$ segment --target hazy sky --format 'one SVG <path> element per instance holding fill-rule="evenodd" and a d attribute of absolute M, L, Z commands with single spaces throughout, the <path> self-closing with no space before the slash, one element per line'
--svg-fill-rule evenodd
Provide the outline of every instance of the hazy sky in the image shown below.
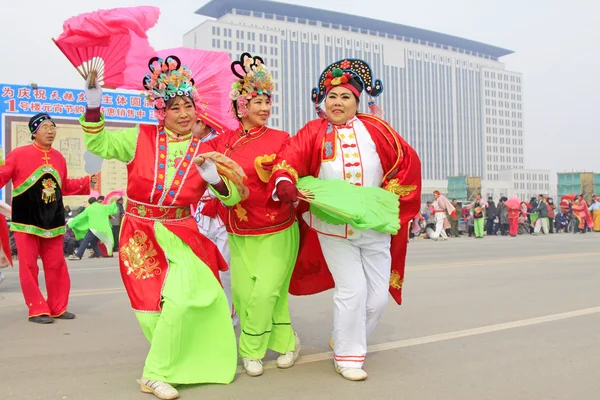
<path fill-rule="evenodd" d="M 580 170 L 600 172 L 600 63 L 600 2 L 577 0 L 568 2 L 556 0 L 421 0 L 372 0 L 364 1 L 332 0 L 279 0 L 284 2 L 360 15 L 442 32 L 511 49 L 515 54 L 502 58 L 508 69 L 524 74 L 525 168 L 551 169 L 555 172 Z M 41 0 L 13 1 L 4 0 L 0 14 L 0 52 L 4 57 L 0 83 L 25 84 L 33 82 L 43 86 L 81 87 L 83 82 L 75 70 L 49 39 L 60 35 L 63 21 L 72 16 L 97 9 L 141 5 L 154 5 L 161 8 L 161 17 L 150 33 L 151 44 L 158 49 L 181 46 L 183 34 L 204 21 L 204 17 L 193 13 L 208 0 L 157 0 L 143 2 L 128 0 L 105 0 L 101 2 L 66 0 L 55 1 Z"/>

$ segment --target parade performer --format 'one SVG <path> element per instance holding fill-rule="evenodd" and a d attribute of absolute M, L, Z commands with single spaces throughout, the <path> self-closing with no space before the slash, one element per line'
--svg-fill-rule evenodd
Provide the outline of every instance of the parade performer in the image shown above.
<path fill-rule="evenodd" d="M 474 202 L 470 206 L 470 212 L 473 217 L 474 221 L 474 230 L 475 238 L 483 238 L 484 234 L 484 225 L 486 218 L 486 213 L 487 203 L 481 199 L 481 194 L 478 193 Z"/>
<path fill-rule="evenodd" d="M 515 208 L 509 208 L 508 211 L 509 229 L 509 233 L 511 237 L 515 237 L 518 235 L 519 219 L 519 209 Z"/>
<path fill-rule="evenodd" d="M 449 202 L 445 196 L 441 195 L 439 191 L 433 191 L 434 199 L 433 206 L 436 219 L 436 228 L 434 233 L 431 238 L 437 241 L 440 236 L 444 239 L 442 240 L 447 240 L 448 236 L 445 229 L 444 224 L 446 220 L 446 213 L 452 216 L 456 215 L 455 207 Z"/>
<path fill-rule="evenodd" d="M 63 238 L 65 227 L 63 196 L 76 195 L 86 195 L 90 193 L 90 182 L 96 183 L 96 176 L 68 179 L 66 160 L 59 151 L 51 148 L 57 134 L 56 126 L 50 115 L 42 112 L 33 116 L 28 122 L 33 144 L 16 148 L 8 153 L 5 165 L 0 166 L 0 187 L 5 186 L 11 179 L 13 184 L 12 199 L 12 220 L 10 228 L 14 233 L 18 252 L 20 281 L 26 304 L 29 309 L 29 321 L 39 323 L 53 323 L 53 318 L 72 319 L 76 316 L 67 310 L 70 287 L 70 279 L 63 251 Z M 46 282 L 47 300 L 43 297 L 38 284 L 38 255 L 42 260 Z"/>
<path fill-rule="evenodd" d="M 261 58 L 244 52 L 238 61 L 232 63 L 231 70 L 240 79 L 234 83 L 230 95 L 235 113 L 240 122 L 239 129 L 227 131 L 211 141 L 202 144 L 203 151 L 219 151 L 238 163 L 248 176 L 249 197 L 234 207 L 222 208 L 219 212 L 225 222 L 229 236 L 228 241 L 231 254 L 231 276 L 233 303 L 240 319 L 241 333 L 239 341 L 239 352 L 248 376 L 260 376 L 263 372 L 262 360 L 268 348 L 280 354 L 277 361 L 278 368 L 291 368 L 299 355 L 300 342 L 291 325 L 288 303 L 288 287 L 296 259 L 299 242 L 299 234 L 293 207 L 287 204 L 285 210 L 275 216 L 266 212 L 265 205 L 271 194 L 267 190 L 268 173 L 260 167 L 263 161 L 274 157 L 289 136 L 287 132 L 276 130 L 266 126 L 271 110 L 271 101 L 274 83 Z"/>
<path fill-rule="evenodd" d="M 145 335 L 151 344 L 140 383 L 142 392 L 151 392 L 161 399 L 173 399 L 180 396 L 171 384 L 228 383 L 233 380 L 236 369 L 236 352 L 235 337 L 226 297 L 218 280 L 218 272 L 227 266 L 214 244 L 199 232 L 191 212 L 191 206 L 197 203 L 208 186 L 224 204 L 234 205 L 247 190 L 241 182 L 242 176 L 234 170 L 228 174 L 214 160 L 203 155 L 197 170 L 192 162 L 200 155 L 198 138 L 192 135 L 192 127 L 198 118 L 205 118 L 200 107 L 209 109 L 214 105 L 203 102 L 195 88 L 191 73 L 175 55 L 164 58 L 153 57 L 148 64 L 150 72 L 143 80 L 148 100 L 154 105 L 159 125 L 140 125 L 134 128 L 110 132 L 104 128 L 104 117 L 100 112 L 102 92 L 98 84 L 92 90 L 86 85 L 87 109 L 80 121 L 85 133 L 85 144 L 89 151 L 105 159 L 115 159 L 127 163 L 128 178 L 126 211 L 122 224 L 119 253 L 121 275 L 133 309 Z M 230 169 L 235 169 L 235 164 L 221 156 L 219 163 L 229 163 Z"/>
<path fill-rule="evenodd" d="M 594 194 L 593 199 L 593 203 L 590 205 L 589 210 L 592 214 L 593 218 L 593 230 L 596 232 L 600 232 L 600 196 Z"/>
<path fill-rule="evenodd" d="M 297 134 L 288 140 L 273 162 L 269 190 L 275 189 L 275 197 L 282 203 L 284 215 L 288 205 L 298 200 L 298 192 L 294 185 L 300 177 L 311 176 L 326 180 L 344 180 L 354 185 L 381 187 L 400 196 L 400 230 L 396 235 L 370 230 L 357 231 L 349 225 L 334 225 L 322 221 L 311 212 L 304 213 L 300 219 L 301 246 L 290 289 L 292 294 L 312 294 L 334 287 L 334 316 L 333 341 L 335 370 L 348 380 L 365 380 L 368 374 L 362 369 L 367 350 L 367 338 L 374 330 L 388 301 L 388 289 L 400 305 L 401 299 L 409 223 L 419 210 L 421 181 L 420 161 L 416 153 L 387 122 L 375 116 L 357 113 L 360 95 L 363 90 L 373 97 L 380 94 L 383 88 L 381 81 L 372 79 L 371 69 L 363 60 L 349 59 L 332 63 L 321 75 L 318 88 L 313 89 L 313 101 L 322 119 L 310 121 Z M 325 99 L 326 116 L 318 106 Z M 371 111 L 377 107 L 371 103 Z"/>
<path fill-rule="evenodd" d="M 94 198 L 88 199 L 89 205 L 86 209 L 68 222 L 68 226 L 73 230 L 76 240 L 82 240 L 77 252 L 75 255 L 69 257 L 69 260 L 81 260 L 85 251 L 90 243 L 95 253 L 96 252 L 99 256 L 100 250 L 97 243 L 100 242 L 108 249 L 112 251 L 114 239 L 109 217 L 118 213 L 117 203 L 113 202 L 109 205 L 101 204 Z"/>
<path fill-rule="evenodd" d="M 11 217 L 11 208 L 4 201 L 0 200 L 0 269 L 10 266 L 13 267 L 12 258 L 12 253 L 10 247 L 10 240 L 8 227 L 6 219 Z M 5 278 L 4 274 L 0 270 L 0 283 L 2 283 Z M 0 149 L 0 165 L 3 165 L 4 163 L 2 152 Z"/>
<path fill-rule="evenodd" d="M 217 211 L 220 200 L 214 196 L 210 190 L 207 190 L 198 203 L 195 212 L 195 218 L 200 232 L 209 239 L 216 245 L 227 264 L 230 265 L 230 252 L 228 244 L 228 234 L 224 223 Z M 235 311 L 232 301 L 230 269 L 224 271 L 220 271 L 220 277 L 228 302 L 234 327 L 236 326 L 239 319 Z M 193 134 L 203 143 L 213 139 L 220 133 L 199 119 L 194 126 L 192 130 Z"/>
<path fill-rule="evenodd" d="M 581 234 L 586 233 L 587 229 L 592 229 L 594 225 L 591 214 L 583 195 L 579 195 L 574 198 L 574 201 L 572 207 L 573 214 L 578 222 L 577 227 L 574 231 L 575 234 L 578 230 Z"/>

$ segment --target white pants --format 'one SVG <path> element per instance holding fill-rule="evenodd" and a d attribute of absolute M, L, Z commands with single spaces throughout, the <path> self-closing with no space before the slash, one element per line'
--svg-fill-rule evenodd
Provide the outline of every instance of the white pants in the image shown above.
<path fill-rule="evenodd" d="M 541 229 L 542 230 L 544 234 L 549 234 L 548 218 L 538 218 L 535 223 L 534 229 L 534 233 L 539 233 Z"/>
<path fill-rule="evenodd" d="M 319 234 L 319 241 L 326 261 L 335 283 L 333 298 L 334 302 L 333 340 L 334 346 L 334 361 L 341 367 L 362 368 L 367 351 L 367 338 L 374 330 L 387 304 L 391 266 L 390 244 L 391 235 L 370 230 L 361 232 L 361 236 L 357 240 L 336 238 Z"/>
<path fill-rule="evenodd" d="M 432 236 L 432 238 L 437 238 L 439 237 L 448 238 L 447 234 L 444 228 L 443 229 L 445 218 L 446 220 L 446 216 L 445 212 L 437 212 L 435 213 L 436 223 L 436 227 L 435 231 Z"/>

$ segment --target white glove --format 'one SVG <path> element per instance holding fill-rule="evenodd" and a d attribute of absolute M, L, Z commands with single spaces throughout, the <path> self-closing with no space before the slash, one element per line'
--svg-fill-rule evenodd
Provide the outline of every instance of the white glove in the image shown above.
<path fill-rule="evenodd" d="M 201 176 L 208 184 L 213 185 L 219 184 L 222 180 L 218 173 L 216 163 L 212 160 L 207 158 L 200 166 L 197 165 L 198 172 Z"/>
<path fill-rule="evenodd" d="M 85 89 L 85 94 L 87 101 L 87 108 L 98 108 L 101 106 L 102 94 L 102 89 L 97 78 L 95 81 L 95 88 L 89 88 L 90 84 L 91 73 L 86 80 Z"/>

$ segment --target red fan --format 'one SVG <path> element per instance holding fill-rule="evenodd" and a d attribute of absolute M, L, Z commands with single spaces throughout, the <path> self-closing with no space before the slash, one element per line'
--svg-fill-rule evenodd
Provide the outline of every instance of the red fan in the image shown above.
<path fill-rule="evenodd" d="M 156 7 L 143 6 L 142 7 L 119 8 L 82 14 L 66 20 L 63 25 L 63 33 L 54 42 L 85 80 L 91 75 L 91 84 L 97 79 L 105 87 L 130 89 L 139 86 L 136 81 L 142 78 L 129 76 L 126 71 L 128 65 L 140 63 L 144 64 L 155 53 L 148 41 L 146 33 L 158 20 L 161 11 Z"/>
<path fill-rule="evenodd" d="M 571 194 L 569 195 L 565 195 L 561 197 L 561 202 L 566 201 L 573 201 L 577 196 L 575 194 Z"/>
<path fill-rule="evenodd" d="M 112 202 L 117 200 L 124 195 L 125 195 L 126 191 L 124 190 L 114 190 L 107 194 L 103 202 L 105 205 L 109 204 Z"/>
<path fill-rule="evenodd" d="M 521 200 L 517 197 L 513 196 L 504 202 L 505 206 L 511 209 L 518 209 L 520 208 Z"/>
<path fill-rule="evenodd" d="M 239 124 L 231 111 L 231 102 L 229 95 L 232 85 L 236 78 L 230 71 L 231 61 L 228 54 L 224 52 L 179 47 L 157 51 L 154 56 L 165 59 L 169 56 L 175 56 L 180 59 L 182 66 L 186 66 L 190 71 L 199 95 L 200 104 L 196 104 L 198 115 L 204 122 L 218 130 L 239 128 Z M 149 71 L 147 61 L 151 57 L 147 57 L 144 64 L 130 64 L 125 73 L 131 77 L 131 81 L 139 84 L 129 89 L 144 90 L 143 83 L 143 78 Z"/>

